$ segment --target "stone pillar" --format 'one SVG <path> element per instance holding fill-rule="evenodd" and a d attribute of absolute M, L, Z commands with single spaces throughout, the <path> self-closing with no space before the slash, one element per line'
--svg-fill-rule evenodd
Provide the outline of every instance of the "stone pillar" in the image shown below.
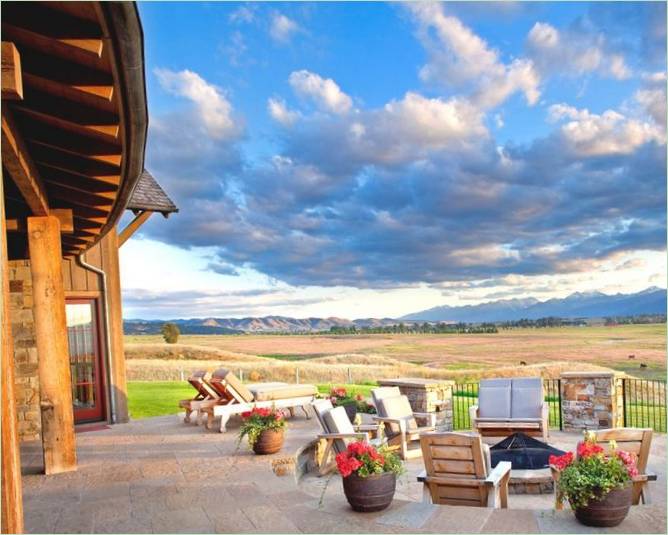
<path fill-rule="evenodd" d="M 562 420 L 564 430 L 602 429 L 614 427 L 617 422 L 618 406 L 615 372 L 566 372 L 561 374 Z"/>
<path fill-rule="evenodd" d="M 399 379 L 382 379 L 377 382 L 382 386 L 398 386 L 402 395 L 406 395 L 414 412 L 436 413 L 436 424 L 446 430 L 453 430 L 453 393 L 454 381 L 448 380 L 438 380 L 415 378 L 401 378 Z"/>

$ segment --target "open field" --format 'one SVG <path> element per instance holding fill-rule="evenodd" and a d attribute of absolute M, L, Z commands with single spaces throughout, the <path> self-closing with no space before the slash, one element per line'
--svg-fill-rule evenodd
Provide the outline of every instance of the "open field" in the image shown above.
<path fill-rule="evenodd" d="M 397 335 L 361 335 L 339 336 L 317 335 L 290 336 L 274 335 L 182 335 L 177 345 L 167 346 L 160 336 L 126 336 L 129 373 L 133 378 L 151 379 L 132 375 L 132 370 L 140 368 L 140 359 L 144 368 L 169 367 L 180 370 L 195 365 L 222 364 L 251 373 L 255 368 L 262 381 L 270 376 L 288 379 L 298 365 L 305 374 L 320 368 L 331 373 L 316 378 L 319 382 L 343 380 L 331 374 L 333 366 L 343 370 L 349 367 L 356 372 L 355 383 L 387 376 L 387 372 L 428 377 L 450 377 L 457 380 L 476 379 L 502 368 L 504 375 L 531 375 L 556 376 L 562 369 L 592 369 L 603 366 L 641 378 L 666 379 L 666 325 L 647 325 L 623 325 L 611 327 L 575 327 L 503 330 L 497 334 Z M 150 358 L 162 361 L 149 363 Z"/>

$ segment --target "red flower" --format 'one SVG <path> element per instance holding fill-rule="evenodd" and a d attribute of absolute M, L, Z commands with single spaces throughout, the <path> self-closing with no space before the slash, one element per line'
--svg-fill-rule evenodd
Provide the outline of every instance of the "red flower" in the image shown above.
<path fill-rule="evenodd" d="M 553 466 L 559 470 L 563 470 L 570 465 L 573 461 L 573 452 L 568 452 L 561 456 L 549 455 L 549 464 Z"/>
<path fill-rule="evenodd" d="M 634 477 L 640 474 L 637 468 L 637 459 L 635 454 L 624 451 L 618 450 L 616 453 L 617 457 L 620 458 L 625 466 L 630 477 Z"/>
<path fill-rule="evenodd" d="M 348 477 L 351 473 L 355 471 L 363 465 L 359 460 L 354 457 L 351 457 L 348 451 L 346 451 L 338 454 L 337 453 L 336 460 L 337 467 L 343 478 L 344 477 Z"/>
<path fill-rule="evenodd" d="M 241 416 L 244 420 L 245 419 L 249 418 L 252 414 L 252 412 L 250 411 L 246 411 L 241 414 Z"/>
<path fill-rule="evenodd" d="M 356 396 L 356 400 L 359 401 L 363 401 L 364 399 L 364 398 L 361 394 L 357 394 Z"/>
<path fill-rule="evenodd" d="M 583 458 L 587 458 L 604 452 L 603 448 L 597 444 L 593 442 L 579 442 L 577 445 L 577 453 L 578 457 Z"/>

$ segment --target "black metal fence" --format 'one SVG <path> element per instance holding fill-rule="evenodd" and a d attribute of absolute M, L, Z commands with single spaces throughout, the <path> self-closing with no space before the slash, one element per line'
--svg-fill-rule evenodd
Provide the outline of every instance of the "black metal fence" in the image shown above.
<path fill-rule="evenodd" d="M 453 430 L 462 430 L 471 429 L 470 407 L 478 403 L 478 383 L 456 383 L 453 389 L 452 405 L 453 413 Z M 562 429 L 561 410 L 561 396 L 560 379 L 544 379 L 543 382 L 545 397 L 549 410 L 549 427 Z"/>
<path fill-rule="evenodd" d="M 624 426 L 645 428 L 649 427 L 659 432 L 666 432 L 666 381 L 624 378 L 622 382 L 622 392 L 624 412 Z"/>

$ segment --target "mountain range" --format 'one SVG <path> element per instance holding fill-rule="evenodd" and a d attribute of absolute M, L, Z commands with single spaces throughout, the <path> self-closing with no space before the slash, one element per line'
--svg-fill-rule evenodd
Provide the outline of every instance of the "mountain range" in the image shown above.
<path fill-rule="evenodd" d="M 331 327 L 377 327 L 395 325 L 400 322 L 464 322 L 469 323 L 496 322 L 549 317 L 574 318 L 593 318 L 647 314 L 666 314 L 666 290 L 654 286 L 638 293 L 609 295 L 598 292 L 574 293 L 565 298 L 540 301 L 534 298 L 499 300 L 480 304 L 455 307 L 443 306 L 409 314 L 398 319 L 386 318 L 377 319 L 371 318 L 351 320 L 336 317 L 300 319 L 280 316 L 234 318 L 202 318 L 159 320 L 128 319 L 124 321 L 124 334 L 158 334 L 165 320 L 177 324 L 182 334 L 229 334 L 285 332 L 289 333 L 329 331 Z"/>
<path fill-rule="evenodd" d="M 593 318 L 617 316 L 628 316 L 642 314 L 666 314 L 666 289 L 651 287 L 643 291 L 632 294 L 617 294 L 611 295 L 598 292 L 578 292 L 561 299 L 555 298 L 544 301 L 540 301 L 534 298 L 499 300 L 473 305 L 452 307 L 446 305 L 409 314 L 399 319 L 417 321 L 430 321 L 463 322 L 471 323 L 509 321 L 524 319 L 535 319 L 547 317 L 574 318 Z"/>

